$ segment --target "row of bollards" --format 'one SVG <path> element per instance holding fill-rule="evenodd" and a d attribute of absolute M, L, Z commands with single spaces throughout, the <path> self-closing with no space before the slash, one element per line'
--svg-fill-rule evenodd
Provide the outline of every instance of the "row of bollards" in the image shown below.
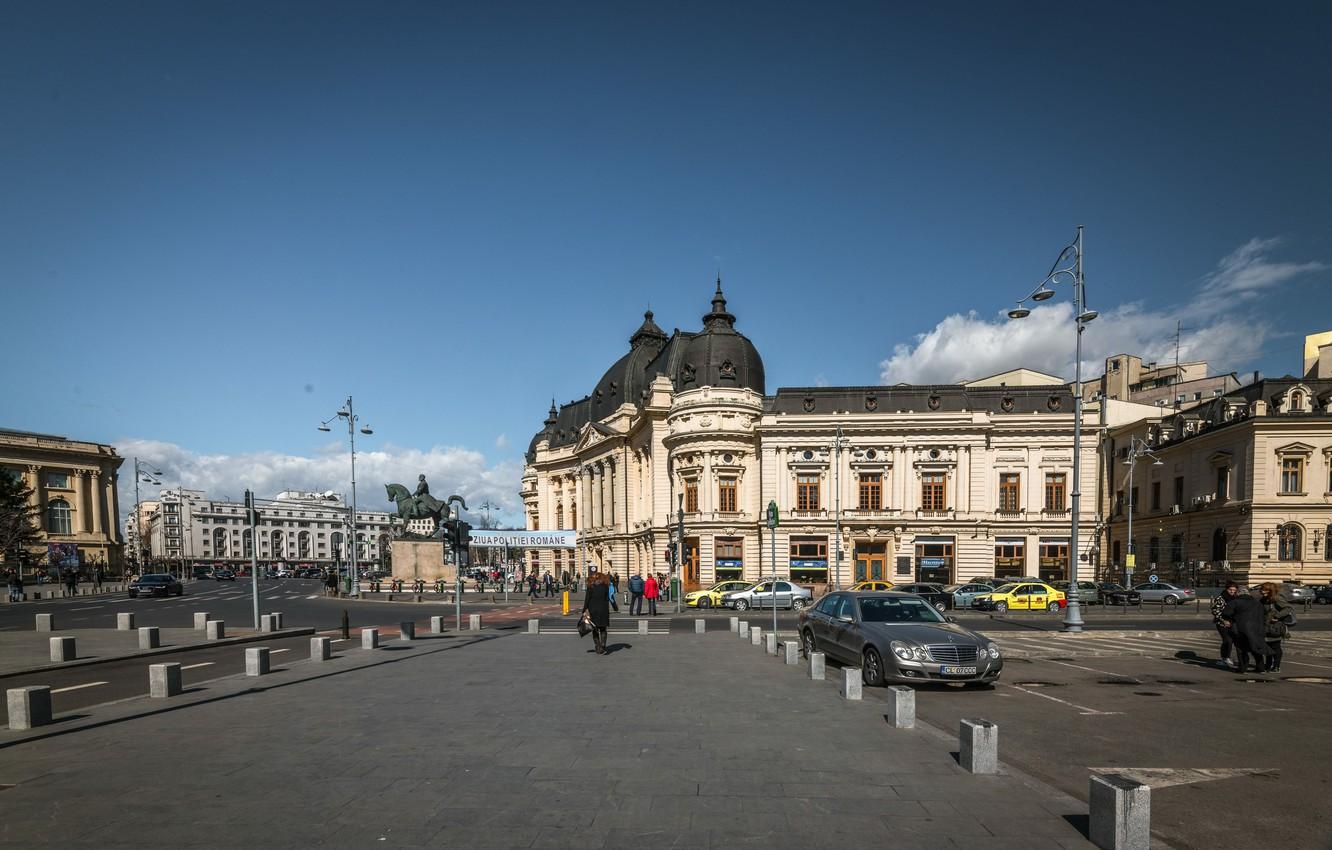
<path fill-rule="evenodd" d="M 206 612 L 193 612 L 193 629 L 206 632 L 207 640 L 217 640 L 225 638 L 224 621 L 209 619 L 210 615 Z M 275 612 L 260 617 L 261 632 L 267 633 L 280 631 L 284 628 L 283 613 Z M 55 632 L 55 621 L 54 614 L 47 613 L 35 615 L 35 632 Z M 135 631 L 135 614 L 130 612 L 119 612 L 117 616 L 117 631 Z M 138 628 L 141 648 L 155 648 L 161 644 L 155 642 L 150 645 L 144 643 L 144 628 Z M 477 622 L 475 627 L 479 629 L 479 615 L 472 615 Z M 158 627 L 147 627 L 153 629 L 156 635 Z"/>
<path fill-rule="evenodd" d="M 125 591 L 125 586 L 120 584 L 112 585 L 108 584 L 100 587 L 86 588 L 79 588 L 77 592 L 72 594 L 65 590 L 62 585 L 59 589 L 20 592 L 20 601 L 30 601 L 51 600 L 61 598 L 90 597 L 121 593 Z M 6 597 L 6 601 L 13 602 Z"/>

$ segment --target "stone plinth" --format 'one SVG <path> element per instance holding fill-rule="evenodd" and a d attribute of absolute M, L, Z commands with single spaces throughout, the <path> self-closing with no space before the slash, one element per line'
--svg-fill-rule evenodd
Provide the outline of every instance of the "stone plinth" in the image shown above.
<path fill-rule="evenodd" d="M 396 539 L 391 541 L 392 563 L 392 577 L 409 583 L 419 579 L 425 581 L 428 586 L 432 586 L 437 581 L 443 578 L 448 589 L 453 589 L 456 578 L 456 565 L 443 563 L 445 547 L 441 540 Z"/>

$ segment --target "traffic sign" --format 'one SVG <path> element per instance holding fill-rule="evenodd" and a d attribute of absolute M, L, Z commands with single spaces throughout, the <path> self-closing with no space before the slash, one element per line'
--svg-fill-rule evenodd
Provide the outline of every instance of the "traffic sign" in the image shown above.
<path fill-rule="evenodd" d="M 778 528 L 779 523 L 779 509 L 774 499 L 769 504 L 767 508 L 767 528 L 772 529 Z"/>
<path fill-rule="evenodd" d="M 1136 566 L 1136 556 L 1133 552 L 1126 555 L 1126 565 L 1128 568 L 1132 568 Z"/>
<path fill-rule="evenodd" d="M 1149 580 L 1152 584 L 1158 582 L 1158 578 L 1157 574 L 1152 574 L 1149 576 Z"/>

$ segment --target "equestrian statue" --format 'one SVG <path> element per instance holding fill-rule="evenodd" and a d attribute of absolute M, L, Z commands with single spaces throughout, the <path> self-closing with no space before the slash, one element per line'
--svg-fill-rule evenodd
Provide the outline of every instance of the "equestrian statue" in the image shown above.
<path fill-rule="evenodd" d="M 420 475 L 415 493 L 410 493 L 402 484 L 392 483 L 385 485 L 389 501 L 396 504 L 398 516 L 403 522 L 420 519 L 433 519 L 439 524 L 449 519 L 451 514 L 450 503 L 458 502 L 463 510 L 468 510 L 463 498 L 457 495 L 452 495 L 442 501 L 430 496 L 429 488 L 424 475 Z"/>

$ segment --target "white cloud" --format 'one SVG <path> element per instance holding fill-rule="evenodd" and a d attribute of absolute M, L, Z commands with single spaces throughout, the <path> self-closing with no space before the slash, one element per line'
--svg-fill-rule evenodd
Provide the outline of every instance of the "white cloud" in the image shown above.
<path fill-rule="evenodd" d="M 1241 310 L 1241 302 L 1259 291 L 1329 267 L 1320 262 L 1276 263 L 1267 254 L 1280 241 L 1253 239 L 1225 258 L 1204 278 L 1193 298 L 1183 304 L 1161 309 L 1149 309 L 1138 301 L 1103 310 L 1083 335 L 1083 377 L 1100 376 L 1106 356 L 1122 353 L 1140 354 L 1146 361 L 1170 362 L 1174 360 L 1176 320 L 1186 323 L 1180 337 L 1180 360 L 1207 360 L 1215 373 L 1239 369 L 1256 358 L 1273 331 L 1268 324 Z M 1006 311 L 985 318 L 974 312 L 948 315 L 930 330 L 917 335 L 911 343 L 896 345 L 891 355 L 880 363 L 882 383 L 955 383 L 1023 366 L 1073 379 L 1075 342 L 1071 301 L 1032 306 L 1031 315 L 1021 320 L 1007 320 Z"/>
<path fill-rule="evenodd" d="M 506 434 L 501 433 L 495 440 L 495 444 L 498 449 L 506 449 L 509 445 L 509 440 Z"/>
<path fill-rule="evenodd" d="M 350 459 L 345 447 L 333 442 L 310 457 L 269 452 L 233 455 L 198 453 L 173 443 L 127 438 L 116 443 L 117 451 L 125 458 L 137 458 L 161 472 L 162 486 L 141 483 L 141 499 L 155 498 L 159 489 L 179 486 L 206 491 L 210 498 L 240 500 L 248 487 L 261 498 L 271 498 L 282 490 L 335 491 L 350 497 Z M 380 449 L 357 452 L 356 465 L 358 507 L 389 510 L 384 484 L 397 482 L 413 490 L 419 474 L 425 474 L 435 497 L 442 498 L 456 492 L 472 507 L 484 501 L 499 506 L 500 522 L 518 521 L 522 514 L 519 487 L 522 466 L 514 460 L 488 466 L 482 453 L 458 447 L 434 447 L 426 451 L 386 446 Z M 127 460 L 119 478 L 121 504 L 125 515 L 132 512 L 134 489 L 132 460 Z"/>

